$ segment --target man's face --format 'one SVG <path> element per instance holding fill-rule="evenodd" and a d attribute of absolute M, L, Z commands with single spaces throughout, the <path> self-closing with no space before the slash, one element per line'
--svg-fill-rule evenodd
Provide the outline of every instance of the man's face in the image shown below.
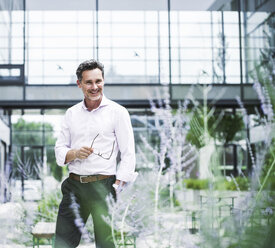
<path fill-rule="evenodd" d="M 93 101 L 97 101 L 98 100 L 102 97 L 103 93 L 104 80 L 102 76 L 102 73 L 100 69 L 96 68 L 97 69 L 83 71 L 82 74 L 82 79 L 81 81 L 77 80 L 78 87 L 82 89 L 85 99 Z"/>

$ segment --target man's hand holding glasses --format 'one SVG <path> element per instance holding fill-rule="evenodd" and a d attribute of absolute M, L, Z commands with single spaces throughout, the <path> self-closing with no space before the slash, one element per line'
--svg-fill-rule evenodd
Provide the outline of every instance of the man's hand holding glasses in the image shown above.
<path fill-rule="evenodd" d="M 74 150 L 75 154 L 75 158 L 82 159 L 84 159 L 89 158 L 87 157 L 93 153 L 93 148 L 84 146 L 85 147 L 82 147 L 78 150 Z"/>
<path fill-rule="evenodd" d="M 100 134 L 97 134 L 92 141 L 91 145 L 90 147 L 84 146 L 79 149 L 73 149 L 67 153 L 66 158 L 66 163 L 67 163 L 75 159 L 82 159 L 80 160 L 86 159 L 92 154 L 96 155 L 106 160 L 110 160 L 111 157 L 114 151 L 115 141 L 113 141 L 112 146 L 112 147 L 109 152 L 105 153 L 102 152 L 96 148 L 93 147 L 95 141 L 99 135 Z"/>
<path fill-rule="evenodd" d="M 71 150 L 66 154 L 65 163 L 68 163 L 76 159 L 87 159 L 89 155 L 90 156 L 93 152 L 93 148 L 84 146 L 79 149 L 73 149 Z"/>

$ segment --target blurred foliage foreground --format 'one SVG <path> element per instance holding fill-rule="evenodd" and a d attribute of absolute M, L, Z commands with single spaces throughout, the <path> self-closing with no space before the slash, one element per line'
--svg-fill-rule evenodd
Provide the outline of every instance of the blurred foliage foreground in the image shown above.
<path fill-rule="evenodd" d="M 275 162 L 274 121 L 274 107 L 268 99 L 268 91 L 260 84 L 255 83 L 257 94 L 262 93 L 261 107 L 267 111 L 258 116 L 259 120 L 265 131 L 260 149 L 252 153 L 251 144 L 247 141 L 247 151 L 249 152 L 252 168 L 248 174 L 240 170 L 238 178 L 232 175 L 225 177 L 220 170 L 220 156 L 217 144 L 230 142 L 239 128 L 231 128 L 235 130 L 230 135 L 220 120 L 218 124 L 212 117 L 214 111 L 207 106 L 198 104 L 192 99 L 181 103 L 176 111 L 171 109 L 168 100 L 159 102 L 157 107 L 152 101 L 152 111 L 154 115 L 154 132 L 158 134 L 158 138 L 153 144 L 141 135 L 137 151 L 142 159 L 141 164 L 151 164 L 150 170 L 139 170 L 139 175 L 135 183 L 128 185 L 124 191 L 120 193 L 116 202 L 108 198 L 110 217 L 102 219 L 112 226 L 114 240 L 117 248 L 130 237 L 137 237 L 137 247 L 156 247 L 160 248 L 175 247 L 213 247 L 270 248 L 274 247 L 275 218 L 274 167 Z M 23 215 L 20 225 L 24 238 L 18 235 L 14 242 L 19 243 L 31 244 L 30 228 L 39 221 L 55 221 L 61 197 L 60 188 L 50 194 L 45 194 L 42 200 L 38 202 L 38 207 L 33 217 L 28 216 L 27 211 L 22 211 Z M 94 241 L 92 224 L 90 220 L 84 229 L 82 225 L 80 230 L 85 238 L 82 243 Z M 213 131 L 216 125 L 223 134 L 217 134 Z M 240 107 L 243 112 L 243 120 L 246 120 L 247 114 L 244 108 Z M 200 89 L 206 94 L 210 89 L 206 87 Z M 192 112 L 187 105 L 192 101 Z M 76 218 L 80 218 L 75 209 Z"/>
<path fill-rule="evenodd" d="M 174 248 L 188 247 L 223 248 L 270 248 L 275 247 L 275 194 L 274 189 L 275 165 L 274 114 L 275 110 L 274 59 L 269 57 L 270 51 L 263 51 L 262 65 L 258 67 L 254 87 L 259 97 L 261 104 L 261 110 L 258 116 L 258 121 L 265 131 L 262 135 L 261 148 L 253 151 L 251 143 L 246 139 L 246 148 L 250 158 L 251 170 L 247 173 L 238 170 L 238 177 L 231 175 L 227 177 L 222 176 L 220 168 L 220 155 L 216 145 L 224 145 L 233 140 L 239 131 L 247 125 L 248 115 L 240 100 L 239 102 L 242 115 L 233 117 L 219 113 L 218 118 L 213 118 L 215 110 L 207 105 L 207 95 L 211 86 L 200 87 L 205 99 L 202 105 L 191 98 L 179 104 L 178 110 L 171 110 L 169 102 L 169 95 L 167 94 L 164 101 L 151 102 L 151 110 L 154 114 L 154 132 L 158 136 L 153 143 L 141 135 L 139 138 L 142 142 L 137 146 L 137 152 L 142 159 L 140 163 L 152 165 L 149 170 L 141 170 L 135 183 L 130 184 L 119 194 L 116 203 L 112 198 L 108 199 L 110 216 L 103 218 L 112 227 L 114 240 L 117 248 L 130 236 L 138 237 L 137 247 Z M 44 197 L 38 204 L 37 212 L 31 223 L 33 224 L 39 221 L 55 221 L 61 195 L 58 191 Z M 87 226 L 88 236 L 84 228 L 80 229 L 88 241 L 92 239 L 89 222 Z M 189 104 L 193 106 L 190 112 Z"/>
<path fill-rule="evenodd" d="M 233 133 L 227 136 L 227 129 L 221 124 L 219 129 L 223 131 L 223 135 L 216 135 L 212 128 L 219 125 L 212 118 L 213 110 L 206 105 L 197 104 L 193 99 L 181 103 L 176 111 L 170 108 L 168 96 L 165 101 L 160 101 L 157 106 L 151 101 L 154 116 L 154 126 L 159 138 L 153 144 L 141 135 L 137 151 L 142 159 L 141 164 L 151 164 L 150 170 L 139 170 L 139 175 L 135 183 L 128 185 L 124 191 L 120 193 L 116 202 L 108 198 L 110 217 L 102 219 L 112 226 L 114 240 L 117 248 L 129 237 L 137 237 L 137 247 L 156 247 L 160 248 L 175 247 L 223 247 L 230 248 L 234 247 L 249 248 L 257 247 L 270 248 L 274 247 L 275 218 L 274 213 L 275 200 L 274 185 L 275 144 L 273 136 L 274 132 L 274 106 L 270 104 L 268 92 L 262 85 L 255 83 L 257 94 L 262 93 L 261 108 L 269 110 L 258 116 L 259 120 L 265 131 L 260 149 L 252 152 L 251 145 L 248 140 L 247 147 L 252 165 L 251 171 L 247 174 L 240 170 L 238 178 L 232 175 L 224 177 L 220 169 L 220 156 L 217 144 L 224 144 L 234 137 Z M 50 194 L 45 194 L 43 198 L 38 204 L 38 208 L 33 217 L 21 223 L 21 228 L 25 225 L 25 244 L 31 245 L 30 227 L 39 221 L 55 221 L 61 197 L 60 189 Z M 84 227 L 79 228 L 83 234 L 83 242 L 93 241 L 93 230 L 91 221 Z M 207 86 L 200 89 L 206 94 L 210 90 Z M 191 100 L 194 111 L 190 111 L 188 105 Z M 245 122 L 247 113 L 241 105 Z M 76 218 L 80 217 L 75 209 Z M 21 238 L 18 242 L 24 243 Z M 236 135 L 237 129 L 233 128 Z"/>
<path fill-rule="evenodd" d="M 137 149 L 138 153 L 143 159 L 142 164 L 152 164 L 150 170 L 140 170 L 139 175 L 136 182 L 127 186 L 125 190 L 120 193 L 115 203 L 112 198 L 108 199 L 110 216 L 102 218 L 112 227 L 116 247 L 120 247 L 121 241 L 125 242 L 129 236 L 137 238 L 137 247 L 172 247 L 213 247 L 270 248 L 274 247 L 275 218 L 274 167 L 275 160 L 274 147 L 274 118 L 264 113 L 259 118 L 266 131 L 261 148 L 254 153 L 250 151 L 251 143 L 247 143 L 252 163 L 252 169 L 247 175 L 242 171 L 238 177 L 230 176 L 224 177 L 219 168 L 219 154 L 214 137 L 221 138 L 226 142 L 227 135 L 217 136 L 210 133 L 207 123 L 212 110 L 207 107 L 197 105 L 203 122 L 197 122 L 185 103 L 181 103 L 177 111 L 171 110 L 168 99 L 164 102 L 160 102 L 158 108 L 152 101 L 152 110 L 155 115 L 155 126 L 160 139 L 152 145 L 145 137 L 141 136 L 142 142 Z M 57 211 L 58 201 L 56 195 L 44 199 L 39 203 L 37 220 L 54 221 Z M 205 178 L 198 179 L 194 171 L 199 171 L 198 162 L 206 164 L 204 171 Z M 88 231 L 81 229 L 88 241 L 93 240 L 89 223 L 86 227 Z M 190 137 L 190 130 L 198 134 L 194 143 L 194 138 Z M 266 98 L 268 93 L 262 86 L 257 85 L 265 94 Z M 246 111 L 241 106 L 245 120 Z M 262 105 L 266 104 L 268 100 L 262 101 Z M 204 161 L 200 160 L 203 155 Z M 206 87 L 201 90 L 208 90 Z"/>

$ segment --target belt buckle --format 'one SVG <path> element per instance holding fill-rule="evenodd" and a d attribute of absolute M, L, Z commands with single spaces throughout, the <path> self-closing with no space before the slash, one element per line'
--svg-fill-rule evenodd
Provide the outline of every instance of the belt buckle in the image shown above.
<path fill-rule="evenodd" d="M 87 178 L 89 176 L 80 176 L 80 182 L 83 183 L 89 183 L 87 182 L 82 181 L 82 178 Z"/>

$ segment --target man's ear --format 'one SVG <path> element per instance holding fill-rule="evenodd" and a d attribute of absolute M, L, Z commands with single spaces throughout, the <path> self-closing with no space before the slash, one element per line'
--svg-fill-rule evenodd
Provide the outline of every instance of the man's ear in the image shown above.
<path fill-rule="evenodd" d="M 77 84 L 80 89 L 81 87 L 81 83 L 78 79 L 77 81 Z"/>

